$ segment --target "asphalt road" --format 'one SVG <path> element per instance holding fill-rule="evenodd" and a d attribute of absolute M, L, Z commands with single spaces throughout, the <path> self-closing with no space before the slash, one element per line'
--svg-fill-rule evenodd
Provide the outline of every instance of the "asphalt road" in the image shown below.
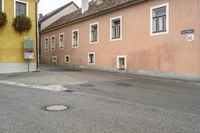
<path fill-rule="evenodd" d="M 64 85 L 67 88 L 75 92 L 57 92 L 17 86 L 0 84 L 0 133 L 200 133 L 200 86 L 192 86 L 180 83 L 171 83 L 163 81 L 156 81 L 148 79 L 140 79 L 133 77 L 119 74 L 89 71 L 51 71 L 45 68 L 45 72 L 51 75 L 55 74 L 68 75 L 74 78 L 84 79 L 88 83 L 72 85 Z M 44 107 L 54 104 L 61 104 L 68 105 L 70 109 L 60 112 L 54 112 L 46 111 Z"/>

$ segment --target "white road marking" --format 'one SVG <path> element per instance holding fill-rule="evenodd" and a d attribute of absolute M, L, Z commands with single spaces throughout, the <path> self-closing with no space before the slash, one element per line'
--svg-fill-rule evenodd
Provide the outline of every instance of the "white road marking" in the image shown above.
<path fill-rule="evenodd" d="M 61 85 L 49 85 L 45 86 L 37 85 L 30 85 L 22 83 L 15 82 L 11 81 L 0 80 L 0 84 L 11 85 L 25 87 L 39 89 L 47 90 L 54 91 L 62 91 L 69 90 L 66 88 Z"/>

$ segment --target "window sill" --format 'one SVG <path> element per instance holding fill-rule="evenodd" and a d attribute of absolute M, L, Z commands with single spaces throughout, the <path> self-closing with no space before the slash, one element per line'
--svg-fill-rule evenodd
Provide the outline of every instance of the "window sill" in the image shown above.
<path fill-rule="evenodd" d="M 88 65 L 95 65 L 95 63 L 88 63 Z"/>
<path fill-rule="evenodd" d="M 167 32 L 167 30 L 161 30 L 159 31 L 153 31 L 152 33 L 154 34 L 163 32 Z"/>
<path fill-rule="evenodd" d="M 122 40 L 122 37 L 118 37 L 120 38 L 110 38 L 110 41 L 117 41 Z"/>
<path fill-rule="evenodd" d="M 160 31 L 158 32 L 151 32 L 151 36 L 154 36 L 167 34 L 170 32 L 168 31 Z"/>
<path fill-rule="evenodd" d="M 80 46 L 76 45 L 78 46 L 72 46 L 72 48 L 78 48 Z"/>
<path fill-rule="evenodd" d="M 64 50 L 64 47 L 59 47 L 60 50 Z"/>
<path fill-rule="evenodd" d="M 91 40 L 93 41 L 89 41 L 92 42 L 97 42 L 97 40 Z"/>
<path fill-rule="evenodd" d="M 96 44 L 100 42 L 97 40 L 95 41 L 89 41 L 89 44 Z"/>
<path fill-rule="evenodd" d="M 118 70 L 123 71 L 127 70 L 124 68 L 118 68 Z"/>

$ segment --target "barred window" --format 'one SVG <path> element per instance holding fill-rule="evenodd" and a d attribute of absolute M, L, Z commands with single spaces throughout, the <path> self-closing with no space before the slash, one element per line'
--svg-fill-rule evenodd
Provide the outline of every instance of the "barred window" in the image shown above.
<path fill-rule="evenodd" d="M 91 65 L 95 64 L 95 53 L 94 52 L 90 52 L 89 54 L 88 52 L 88 64 Z"/>

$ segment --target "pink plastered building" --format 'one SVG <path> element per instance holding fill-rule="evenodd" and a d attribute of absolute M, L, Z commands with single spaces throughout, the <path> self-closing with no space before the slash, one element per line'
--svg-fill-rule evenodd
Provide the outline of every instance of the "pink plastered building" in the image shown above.
<path fill-rule="evenodd" d="M 200 0 L 116 0 L 94 0 L 88 3 L 87 0 L 83 2 L 83 8 L 75 11 L 59 19 L 43 30 L 41 32 L 41 47 L 42 53 L 41 58 L 41 62 L 45 64 L 51 64 L 62 65 L 68 67 L 76 67 L 99 70 L 120 72 L 151 76 L 200 81 Z"/>

